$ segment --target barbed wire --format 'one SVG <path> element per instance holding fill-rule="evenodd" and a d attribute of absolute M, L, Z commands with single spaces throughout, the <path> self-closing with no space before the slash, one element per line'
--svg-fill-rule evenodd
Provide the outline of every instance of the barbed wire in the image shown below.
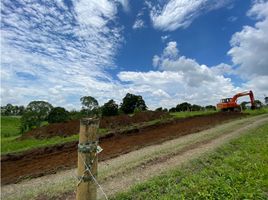
<path fill-rule="evenodd" d="M 82 154 L 78 153 L 85 166 L 86 169 L 84 171 L 82 176 L 77 184 L 77 186 L 80 184 L 83 179 L 83 176 L 84 178 L 86 172 L 89 172 L 90 176 L 91 176 L 95 183 L 99 188 L 103 194 L 106 200 L 108 200 L 108 198 L 102 187 L 97 180 L 91 171 L 89 166 L 87 164 L 84 159 L 81 155 Z M 94 160 L 90 162 L 94 162 L 94 161 L 96 157 L 96 154 L 93 159 Z"/>

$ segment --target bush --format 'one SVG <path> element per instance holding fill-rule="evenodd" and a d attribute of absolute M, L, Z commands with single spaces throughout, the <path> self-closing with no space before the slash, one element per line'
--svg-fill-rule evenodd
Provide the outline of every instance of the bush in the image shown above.
<path fill-rule="evenodd" d="M 52 109 L 48 116 L 48 122 L 51 123 L 58 123 L 67 121 L 69 118 L 69 112 L 64 109 L 65 108 L 60 107 L 56 107 Z"/>

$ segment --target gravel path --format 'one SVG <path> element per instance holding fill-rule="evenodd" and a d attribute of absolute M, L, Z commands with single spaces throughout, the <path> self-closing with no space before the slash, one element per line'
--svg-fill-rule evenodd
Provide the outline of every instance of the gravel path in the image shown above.
<path fill-rule="evenodd" d="M 189 161 L 214 150 L 223 144 L 235 138 L 248 131 L 268 122 L 268 115 L 262 115 L 260 116 L 252 117 L 233 121 L 202 132 L 184 136 L 180 138 L 172 140 L 156 145 L 143 148 L 104 162 L 100 162 L 99 167 L 99 180 L 105 191 L 108 196 L 114 195 L 116 192 L 128 190 L 133 185 L 147 180 L 154 176 L 158 175 L 163 172 L 173 169 Z M 26 181 L 16 184 L 9 185 L 2 187 L 2 199 L 44 199 L 55 198 L 55 194 L 64 194 L 61 199 L 75 199 L 74 189 L 76 181 L 75 178 L 75 170 L 68 170 L 54 174 Z M 104 197 L 99 192 L 99 198 L 101 199 Z"/>

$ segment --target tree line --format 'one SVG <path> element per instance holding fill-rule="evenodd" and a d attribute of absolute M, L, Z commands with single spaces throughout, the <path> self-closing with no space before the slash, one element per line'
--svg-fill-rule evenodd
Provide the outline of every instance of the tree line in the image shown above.
<path fill-rule="evenodd" d="M 128 92 L 122 100 L 122 102 L 119 106 L 112 98 L 101 106 L 100 107 L 98 101 L 94 97 L 90 96 L 85 96 L 80 98 L 82 108 L 79 112 L 75 110 L 69 111 L 62 107 L 53 107 L 49 102 L 43 101 L 33 101 L 29 103 L 26 107 L 9 104 L 5 106 L 1 106 L 1 115 L 6 116 L 21 116 L 21 133 L 25 132 L 37 127 L 40 127 L 45 120 L 49 123 L 54 123 L 65 122 L 69 120 L 80 119 L 86 116 L 113 116 L 121 114 L 130 114 L 147 110 L 147 106 L 141 95 L 137 95 L 129 93 Z M 154 110 L 156 111 L 167 112 L 201 111 L 206 110 L 216 110 L 216 107 L 212 105 L 205 106 L 205 107 L 195 104 L 191 104 L 187 102 L 183 102 L 169 109 L 160 107 Z M 247 102 L 241 102 L 242 109 L 246 109 Z"/>
<path fill-rule="evenodd" d="M 25 109 L 25 108 L 22 104 L 21 106 L 13 105 L 9 103 L 10 104 L 8 104 L 5 106 L 1 106 L 1 115 L 6 116 L 20 116 L 24 113 Z"/>
<path fill-rule="evenodd" d="M 212 110 L 216 110 L 216 107 L 212 105 L 204 106 L 205 107 L 195 104 L 191 104 L 187 102 L 182 102 L 184 103 L 179 104 L 178 103 L 176 107 L 173 107 L 171 108 L 167 111 L 172 112 L 180 112 L 191 111 L 195 111 Z M 161 111 L 161 107 L 156 109 L 157 110 Z"/>
<path fill-rule="evenodd" d="M 73 110 L 69 111 L 62 107 L 53 107 L 49 102 L 43 101 L 33 101 L 29 103 L 26 107 L 22 106 L 15 106 L 11 104 L 7 104 L 6 106 L 1 106 L 1 115 L 6 116 L 21 116 L 21 133 L 25 132 L 41 126 L 44 121 L 46 121 L 49 123 L 54 123 L 65 122 L 69 120 L 79 119 L 83 117 L 90 116 L 112 116 L 120 114 L 129 114 L 133 113 L 147 110 L 147 107 L 144 100 L 143 100 L 142 96 L 128 93 L 123 99 L 121 104 L 119 105 L 112 99 L 105 103 L 105 104 L 100 107 L 98 101 L 94 97 L 88 96 L 81 97 L 80 100 L 82 107 L 80 111 Z"/>

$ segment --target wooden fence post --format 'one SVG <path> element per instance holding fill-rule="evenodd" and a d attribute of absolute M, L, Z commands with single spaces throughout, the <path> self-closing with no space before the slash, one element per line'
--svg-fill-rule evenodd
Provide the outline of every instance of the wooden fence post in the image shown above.
<path fill-rule="evenodd" d="M 77 187 L 76 200 L 97 200 L 97 187 L 94 181 L 92 176 L 97 177 L 97 165 L 98 161 L 97 150 L 98 145 L 97 134 L 97 130 L 99 126 L 99 119 L 93 118 L 85 118 L 80 120 L 79 145 L 78 143 L 78 179 L 79 181 Z"/>

